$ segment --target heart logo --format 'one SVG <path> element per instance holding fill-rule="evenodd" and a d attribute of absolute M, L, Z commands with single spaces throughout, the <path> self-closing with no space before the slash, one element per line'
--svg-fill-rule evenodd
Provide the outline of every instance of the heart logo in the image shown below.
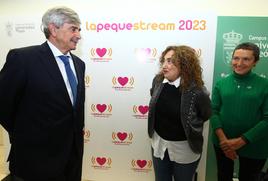
<path fill-rule="evenodd" d="M 149 108 L 148 106 L 144 106 L 140 105 L 138 108 L 139 112 L 143 114 L 146 114 L 148 112 Z"/>
<path fill-rule="evenodd" d="M 106 109 L 107 108 L 106 104 L 97 104 L 97 106 L 96 106 L 98 111 L 101 113 L 103 113 Z"/>
<path fill-rule="evenodd" d="M 96 52 L 100 57 L 102 57 L 106 54 L 107 50 L 106 48 L 98 48 L 97 47 Z"/>
<path fill-rule="evenodd" d="M 137 165 L 141 168 L 143 168 L 147 163 L 147 161 L 145 160 L 137 160 Z"/>
<path fill-rule="evenodd" d="M 122 141 L 126 139 L 127 135 L 127 133 L 123 132 L 124 133 L 118 132 L 117 135 L 118 138 Z"/>
<path fill-rule="evenodd" d="M 99 158 L 101 157 L 97 157 L 96 159 L 99 165 L 104 165 L 106 161 L 106 158 L 105 157 Z"/>
<path fill-rule="evenodd" d="M 150 48 L 146 48 L 144 49 L 143 47 L 142 52 L 146 55 L 150 55 L 151 53 L 151 49 Z"/>
<path fill-rule="evenodd" d="M 127 84 L 128 80 L 128 78 L 126 77 L 119 77 L 118 80 L 119 84 L 123 86 L 126 84 Z"/>

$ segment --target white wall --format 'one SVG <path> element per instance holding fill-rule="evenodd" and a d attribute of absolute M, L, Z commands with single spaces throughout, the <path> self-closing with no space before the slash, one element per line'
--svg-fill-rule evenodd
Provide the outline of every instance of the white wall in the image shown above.
<path fill-rule="evenodd" d="M 135 0 L 131 1 L 119 0 L 92 0 L 88 1 L 84 0 L 77 0 L 73 1 L 67 0 L 38 0 L 40 1 L 32 0 L 0 0 L 0 13 L 3 14 L 9 13 L 18 14 L 31 14 L 32 12 L 36 12 L 45 11 L 49 7 L 56 5 L 64 5 L 72 7 L 74 9 L 86 9 L 89 13 L 92 12 L 103 11 L 103 10 L 112 12 L 114 11 L 127 12 L 136 12 L 137 14 L 150 12 L 152 15 L 161 13 L 161 10 L 165 9 L 169 9 L 171 11 L 182 11 L 180 10 L 198 11 L 202 10 L 206 11 L 210 10 L 216 11 L 217 15 L 240 16 L 265 16 L 268 14 L 267 10 L 267 6 L 268 2 L 265 0 L 257 0 L 253 1 L 245 0 L 202 0 L 159 0 Z"/>

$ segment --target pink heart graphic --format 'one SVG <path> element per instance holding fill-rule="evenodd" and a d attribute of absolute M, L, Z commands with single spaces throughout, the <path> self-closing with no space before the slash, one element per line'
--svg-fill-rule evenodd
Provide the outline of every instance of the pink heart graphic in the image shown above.
<path fill-rule="evenodd" d="M 118 138 L 122 141 L 126 139 L 127 135 L 127 133 L 123 132 L 124 133 L 118 132 L 117 135 Z"/>
<path fill-rule="evenodd" d="M 102 113 L 106 110 L 107 107 L 106 104 L 97 104 L 97 106 L 96 106 L 98 111 Z"/>
<path fill-rule="evenodd" d="M 137 160 L 137 163 L 140 168 L 143 168 L 147 163 L 147 161 L 145 160 Z"/>
<path fill-rule="evenodd" d="M 127 84 L 128 80 L 128 78 L 126 77 L 119 77 L 118 80 L 119 84 L 123 86 L 126 84 Z"/>
<path fill-rule="evenodd" d="M 106 158 L 105 157 L 99 158 L 101 157 L 97 157 L 96 159 L 99 165 L 101 165 L 105 164 L 106 160 Z"/>
<path fill-rule="evenodd" d="M 148 112 L 149 108 L 148 106 L 144 106 L 140 105 L 138 108 L 139 112 L 143 114 L 146 114 Z"/>
<path fill-rule="evenodd" d="M 102 57 L 106 54 L 107 50 L 106 48 L 98 48 L 97 47 L 96 52 L 100 57 Z"/>
<path fill-rule="evenodd" d="M 151 51 L 151 49 L 149 48 L 143 48 L 142 50 L 146 55 L 150 55 Z"/>

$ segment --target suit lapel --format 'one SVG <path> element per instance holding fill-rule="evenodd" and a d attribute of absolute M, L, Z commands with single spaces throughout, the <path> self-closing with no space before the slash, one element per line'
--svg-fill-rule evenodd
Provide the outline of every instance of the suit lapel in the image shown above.
<path fill-rule="evenodd" d="M 69 100 L 70 104 L 72 104 L 71 103 L 66 86 L 64 80 L 62 76 L 59 68 L 54 56 L 47 43 L 45 42 L 39 47 L 41 47 L 40 50 L 39 59 L 42 63 L 44 65 L 44 69 L 46 69 L 50 75 L 53 80 L 54 80 L 57 85 L 58 86 L 63 90 L 65 97 Z"/>
<path fill-rule="evenodd" d="M 155 101 L 153 102 L 156 103 L 159 98 L 160 95 L 164 86 L 165 85 L 161 82 L 160 82 L 155 85 L 151 100 Z"/>

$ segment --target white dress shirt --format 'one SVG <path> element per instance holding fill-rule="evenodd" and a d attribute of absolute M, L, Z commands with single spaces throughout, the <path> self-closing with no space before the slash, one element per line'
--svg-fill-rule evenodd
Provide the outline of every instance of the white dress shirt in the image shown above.
<path fill-rule="evenodd" d="M 69 83 L 69 82 L 65 68 L 65 66 L 63 62 L 59 57 L 59 56 L 64 55 L 58 48 L 54 46 L 51 42 L 47 41 L 48 44 L 55 58 L 59 68 L 62 76 L 64 80 L 69 96 L 72 103 L 73 105 L 73 96 L 70 84 Z M 76 78 L 77 83 L 78 82 L 74 65 L 72 58 L 70 55 L 69 51 L 65 56 L 68 56 L 69 58 L 69 60 L 70 66 Z"/>

